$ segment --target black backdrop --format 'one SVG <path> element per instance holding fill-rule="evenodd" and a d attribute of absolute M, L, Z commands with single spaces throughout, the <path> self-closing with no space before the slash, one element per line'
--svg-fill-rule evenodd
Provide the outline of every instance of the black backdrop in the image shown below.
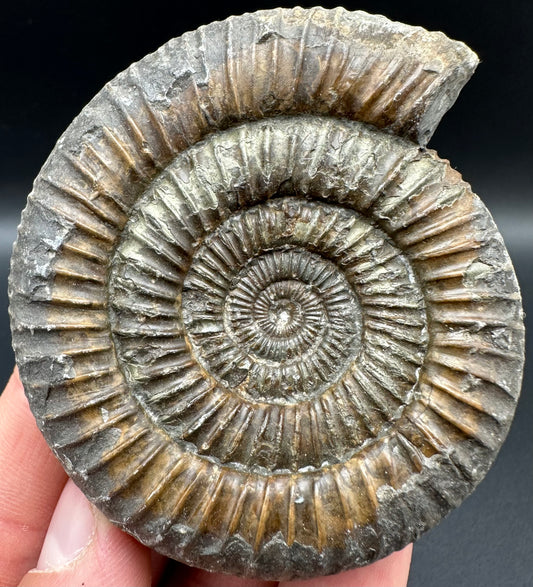
<path fill-rule="evenodd" d="M 0 283 L 0 383 L 6 380 L 13 364 L 8 323 L 6 287 L 9 257 L 20 213 L 33 180 L 61 132 L 86 103 L 114 75 L 173 37 L 217 19 L 257 9 L 293 5 L 286 2 L 239 3 L 231 0 L 211 6 L 205 3 L 111 1 L 31 1 L 8 2 L 0 9 Z M 343 2 L 344 7 L 383 14 L 392 19 L 443 31 L 449 36 L 467 42 L 479 55 L 482 63 L 450 112 L 445 116 L 430 145 L 457 168 L 490 208 L 504 236 L 521 283 L 526 312 L 533 302 L 533 277 L 531 258 L 533 247 L 533 90 L 533 3 L 526 1 L 497 2 L 476 0 L 419 1 L 418 0 Z M 461 587 L 533 586 L 533 506 L 530 489 L 533 479 L 533 403 L 530 390 L 533 376 L 526 367 L 523 391 L 512 430 L 491 472 L 465 504 L 416 544 L 409 587 Z M 333 7 L 337 3 L 323 2 L 322 6 Z"/>

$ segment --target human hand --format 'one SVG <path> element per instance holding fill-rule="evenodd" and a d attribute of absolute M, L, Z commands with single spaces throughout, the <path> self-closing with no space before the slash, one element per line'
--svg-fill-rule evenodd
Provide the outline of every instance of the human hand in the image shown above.
<path fill-rule="evenodd" d="M 29 408 L 18 373 L 16 369 L 0 399 L 0 586 L 18 585 L 28 587 L 154 586 L 207 587 L 260 587 L 274 585 L 296 587 L 406 587 L 413 545 L 373 564 L 334 576 L 280 583 L 247 579 L 211 573 L 171 561 L 153 552 L 111 524 L 84 496 L 67 476 L 42 437 Z"/>

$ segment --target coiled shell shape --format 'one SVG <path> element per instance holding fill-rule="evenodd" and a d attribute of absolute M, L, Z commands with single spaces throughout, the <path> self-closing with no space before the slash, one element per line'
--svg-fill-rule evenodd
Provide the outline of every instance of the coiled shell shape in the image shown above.
<path fill-rule="evenodd" d="M 116 77 L 92 100 L 63 135 L 39 175 L 24 212 L 13 257 L 10 290 L 13 337 L 17 360 L 31 407 L 48 442 L 76 483 L 114 522 L 159 552 L 202 568 L 273 579 L 329 574 L 376 560 L 418 538 L 465 498 L 486 473 L 509 427 L 519 391 L 523 359 L 523 332 L 520 296 L 510 260 L 489 213 L 456 171 L 424 145 L 478 63 L 470 49 L 443 36 L 356 11 L 295 8 L 258 12 L 211 24 L 175 39 Z"/>

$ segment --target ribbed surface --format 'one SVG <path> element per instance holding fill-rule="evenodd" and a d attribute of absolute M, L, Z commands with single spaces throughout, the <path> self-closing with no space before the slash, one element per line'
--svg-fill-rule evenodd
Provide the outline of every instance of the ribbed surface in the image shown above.
<path fill-rule="evenodd" d="M 161 552 L 206 568 L 271 579 L 326 574 L 369 562 L 411 541 L 460 502 L 483 476 L 508 430 L 519 388 L 523 346 L 520 299 L 512 267 L 488 212 L 448 163 L 397 134 L 424 142 L 473 70 L 476 57 L 464 46 L 432 33 L 361 13 L 298 9 L 261 12 L 210 25 L 170 42 L 110 82 L 68 129 L 37 179 L 19 232 L 10 281 L 12 325 L 17 358 L 33 411 L 50 445 L 85 492 L 118 524 Z"/>

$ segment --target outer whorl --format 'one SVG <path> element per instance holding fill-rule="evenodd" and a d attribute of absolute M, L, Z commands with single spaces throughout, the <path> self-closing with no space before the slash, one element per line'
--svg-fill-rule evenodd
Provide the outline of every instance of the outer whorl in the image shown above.
<path fill-rule="evenodd" d="M 37 178 L 20 226 L 9 279 L 14 350 L 31 407 L 46 439 L 73 479 L 112 521 L 161 553 L 206 569 L 277 579 L 333 573 L 378 559 L 416 539 L 462 501 L 483 478 L 507 432 L 519 393 L 523 356 L 523 332 L 520 296 L 512 265 L 490 214 L 457 172 L 424 145 L 476 66 L 477 58 L 465 45 L 426 31 L 359 12 L 300 8 L 267 11 L 230 18 L 174 39 L 109 82 L 66 130 Z"/>

